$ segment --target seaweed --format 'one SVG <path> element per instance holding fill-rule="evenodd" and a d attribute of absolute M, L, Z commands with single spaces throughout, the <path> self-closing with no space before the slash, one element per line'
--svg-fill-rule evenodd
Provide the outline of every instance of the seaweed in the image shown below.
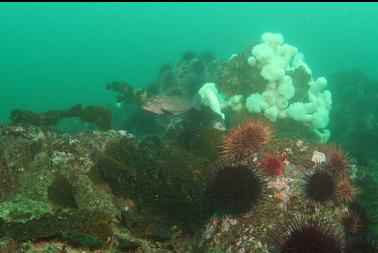
<path fill-rule="evenodd" d="M 137 207 L 144 210 L 152 216 L 156 216 L 161 217 L 161 226 L 169 227 L 174 226 L 178 226 L 187 232 L 192 232 L 205 222 L 208 216 L 206 184 L 206 180 L 201 167 L 203 167 L 202 161 L 197 158 L 178 146 L 168 145 L 162 141 L 157 137 L 147 139 L 141 148 L 134 140 L 124 138 L 118 142 L 111 144 L 107 149 L 99 158 L 95 166 L 104 181 L 110 184 L 116 196 L 120 196 L 131 199 L 136 202 Z"/>
<path fill-rule="evenodd" d="M 193 97 L 204 83 L 212 81 L 214 78 L 215 72 L 217 68 L 217 63 L 213 61 L 214 57 L 209 51 L 199 55 L 193 52 L 186 52 L 178 63 L 173 66 L 166 64 L 162 66 L 157 79 L 150 84 L 147 88 L 148 91 L 156 94 L 161 93 L 169 95 L 180 95 L 189 97 Z"/>
<path fill-rule="evenodd" d="M 121 82 L 113 81 L 113 82 L 106 84 L 106 89 L 111 90 L 118 93 L 116 100 L 119 103 L 123 102 L 129 104 L 142 104 L 147 98 L 149 94 L 148 90 L 142 89 L 137 89 L 135 90 L 129 83 L 125 82 Z"/>
<path fill-rule="evenodd" d="M 67 178 L 61 175 L 59 175 L 55 177 L 53 182 L 48 189 L 48 197 L 51 202 L 61 207 L 66 208 L 78 208 L 74 195 L 74 190 Z"/>
<path fill-rule="evenodd" d="M 220 67 L 218 68 L 214 78 L 215 82 L 220 91 L 229 96 L 237 95 L 241 94 L 245 97 L 249 96 L 252 93 L 261 93 L 265 90 L 266 82 L 260 74 L 260 70 L 258 68 L 250 66 L 248 63 L 248 58 L 250 57 L 253 46 L 254 45 L 250 45 L 236 56 L 222 63 Z"/>
<path fill-rule="evenodd" d="M 83 108 L 80 104 L 72 107 L 66 110 L 50 110 L 46 112 L 40 113 L 24 110 L 16 109 L 12 111 L 10 116 L 12 124 L 21 124 L 31 125 L 48 128 L 59 123 L 62 119 L 67 118 L 71 118 L 78 117 L 84 122 L 92 123 L 102 130 L 107 130 L 111 128 L 112 120 L 112 115 L 111 111 L 99 106 L 88 106 Z"/>
<path fill-rule="evenodd" d="M 374 239 L 378 238 L 378 215 L 377 211 L 378 207 L 378 200 L 377 196 L 378 188 L 378 173 L 376 172 L 377 164 L 376 162 L 371 164 L 359 173 L 360 174 L 356 181 L 357 184 L 362 190 L 361 194 L 358 197 L 357 203 L 363 208 L 366 213 L 365 220 L 366 218 L 364 229 L 365 229 L 365 233 L 364 237 L 366 237 L 370 239 Z"/>

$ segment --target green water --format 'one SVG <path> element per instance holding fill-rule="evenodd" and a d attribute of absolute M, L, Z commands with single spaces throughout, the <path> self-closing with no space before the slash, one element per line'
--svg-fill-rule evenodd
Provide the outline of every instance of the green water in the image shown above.
<path fill-rule="evenodd" d="M 261 34 L 267 31 L 282 33 L 288 43 L 299 48 L 304 55 L 315 76 L 326 75 L 339 70 L 358 68 L 372 78 L 378 78 L 378 49 L 378 36 L 376 29 L 378 22 L 378 3 L 293 3 L 289 4 L 273 3 L 86 3 L 0 3 L 0 122 L 8 122 L 10 109 L 19 108 L 38 111 L 62 108 L 78 103 L 86 104 L 109 105 L 114 104 L 114 95 L 104 89 L 105 83 L 115 80 L 126 80 L 136 87 L 145 87 L 155 78 L 162 64 L 177 62 L 183 53 L 189 50 L 197 52 L 211 51 L 219 58 L 227 58 L 232 54 L 240 51 L 252 42 L 258 42 Z"/>
<path fill-rule="evenodd" d="M 324 252 L 325 248 L 340 247 L 335 253 L 376 252 L 371 249 L 378 244 L 378 34 L 378 3 L 0 3 L 0 252 L 14 252 L 21 248 L 63 245 L 59 252 L 66 252 L 65 247 L 109 252 L 157 252 L 156 246 L 164 252 L 248 252 L 258 249 L 262 252 L 285 252 L 285 244 L 303 253 L 303 244 L 310 253 Z M 305 55 L 305 64 L 301 63 L 295 48 Z M 278 224 L 272 217 L 286 221 Z M 277 229 L 273 236 L 266 232 Z"/>

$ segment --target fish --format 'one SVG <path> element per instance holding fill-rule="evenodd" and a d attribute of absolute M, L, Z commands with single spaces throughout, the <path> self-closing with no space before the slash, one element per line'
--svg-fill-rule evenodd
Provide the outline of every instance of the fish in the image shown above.
<path fill-rule="evenodd" d="M 171 113 L 175 115 L 179 115 L 188 111 L 192 108 L 194 107 L 192 100 L 182 96 L 155 95 L 150 98 L 142 105 L 142 109 L 149 111 L 156 114 L 160 114 Z"/>
<path fill-rule="evenodd" d="M 146 100 L 142 105 L 142 109 L 156 114 L 163 115 L 169 113 L 176 115 L 182 114 L 192 109 L 193 108 L 199 111 L 202 110 L 202 105 L 201 107 L 199 96 L 196 96 L 191 99 L 183 96 L 179 96 L 173 95 L 174 96 L 164 95 L 155 95 Z M 212 120 L 212 127 L 220 131 L 226 131 L 225 123 L 223 119 L 217 115 L 216 119 Z"/>

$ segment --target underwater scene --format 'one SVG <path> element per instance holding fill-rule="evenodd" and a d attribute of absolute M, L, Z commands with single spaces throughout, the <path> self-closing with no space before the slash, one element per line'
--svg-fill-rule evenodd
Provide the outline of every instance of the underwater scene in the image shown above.
<path fill-rule="evenodd" d="M 0 253 L 289 253 L 378 253 L 378 3 L 0 3 Z"/>

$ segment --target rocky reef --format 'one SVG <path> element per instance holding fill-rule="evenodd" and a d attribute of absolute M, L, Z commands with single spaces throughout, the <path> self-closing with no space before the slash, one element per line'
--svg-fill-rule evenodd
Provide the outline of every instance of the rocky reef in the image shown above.
<path fill-rule="evenodd" d="M 378 115 L 378 102 L 377 104 L 378 81 L 370 79 L 362 72 L 358 70 L 351 70 L 333 74 L 330 79 L 332 84 L 330 88 L 335 94 L 334 99 L 335 105 L 331 112 L 331 120 L 330 124 L 334 133 L 330 141 L 341 144 L 345 149 L 357 159 L 362 168 L 358 183 L 361 187 L 362 191 L 358 203 L 367 211 L 366 216 L 369 217 L 366 222 L 369 228 L 365 233 L 367 234 L 372 233 L 374 238 L 378 238 L 378 219 L 376 212 L 378 205 L 378 199 L 376 193 L 378 188 L 377 155 L 378 145 L 378 125 L 377 121 Z"/>
<path fill-rule="evenodd" d="M 16 110 L 11 113 L 12 124 L 0 126 L 0 252 L 60 252 L 192 252 L 196 253 L 215 252 L 330 252 L 335 253 L 376 252 L 374 248 L 378 234 L 376 209 L 378 205 L 372 194 L 378 190 L 376 171 L 377 163 L 345 139 L 368 138 L 374 130 L 375 97 L 371 90 L 375 84 L 361 75 L 340 74 L 332 77 L 329 87 L 334 95 L 331 99 L 325 78 L 312 79 L 311 71 L 296 48 L 283 43 L 283 35 L 267 33 L 262 36 L 262 43 L 252 44 L 240 53 L 226 60 L 217 60 L 209 53 L 198 55 L 187 52 L 175 66 L 163 66 L 158 77 L 145 89 L 134 89 L 128 82 L 112 82 L 106 85 L 107 89 L 117 93 L 117 109 L 128 114 L 123 123 L 118 122 L 117 130 L 112 129 L 112 114 L 108 109 L 94 106 L 75 106 L 66 110 L 52 110 L 44 113 Z M 62 119 L 75 117 L 96 127 L 77 132 L 65 131 L 54 128 Z M 348 105 L 352 113 L 347 115 L 343 112 L 345 97 L 356 91 L 371 95 L 367 101 L 355 100 Z M 326 144 L 329 119 L 332 141 L 338 144 Z M 359 112 L 357 108 L 362 108 L 372 113 Z M 362 131 L 353 131 L 358 123 Z M 348 80 L 357 86 L 344 85 Z M 361 82 L 371 83 L 368 89 Z M 369 141 L 369 148 L 374 149 L 374 144 Z"/>
<path fill-rule="evenodd" d="M 338 72 L 331 76 L 331 83 L 330 88 L 334 94 L 335 105 L 331 112 L 331 128 L 334 129 L 331 140 L 342 144 L 348 151 L 352 153 L 358 158 L 360 162 L 366 165 L 369 159 L 374 158 L 378 149 L 378 97 L 377 93 L 378 81 L 370 79 L 359 70 Z M 364 143 L 363 147 L 356 145 L 358 143 Z"/>
<path fill-rule="evenodd" d="M 254 116 L 264 117 L 273 123 L 282 135 L 293 136 L 305 136 L 315 141 L 325 143 L 331 134 L 328 128 L 329 114 L 332 103 L 331 93 L 327 88 L 327 80 L 323 77 L 314 79 L 310 68 L 304 61 L 304 56 L 294 47 L 283 43 L 283 38 L 281 34 L 264 33 L 260 44 L 255 43 L 247 47 L 238 54 L 233 55 L 227 60 L 214 59 L 210 54 L 197 55 L 193 53 L 188 53 L 174 66 L 169 65 L 163 67 L 158 76 L 145 90 L 133 90 L 129 84 L 124 82 L 115 82 L 108 84 L 107 88 L 117 92 L 117 102 L 129 112 L 129 116 L 125 123 L 130 131 L 135 134 L 147 132 L 156 135 L 165 135 L 165 126 L 170 122 L 170 126 L 178 127 L 183 122 L 177 118 L 169 118 L 172 113 L 176 115 L 189 111 L 189 107 L 195 110 L 201 110 L 208 109 L 213 112 L 214 121 L 222 122 L 222 128 L 229 128 L 239 122 Z M 156 117 L 157 114 L 163 114 L 169 112 L 166 117 Z M 141 124 L 141 122 L 150 122 L 151 124 Z M 185 109 L 181 108 L 183 104 L 187 105 Z M 177 103 L 172 103 L 173 97 Z M 146 110 L 154 113 L 146 113 Z"/>
<path fill-rule="evenodd" d="M 250 167 L 261 171 L 256 176 L 262 179 L 261 189 L 252 205 L 246 199 L 247 209 L 230 215 L 215 211 L 219 199 L 214 199 L 214 189 L 212 185 L 226 164 L 220 149 L 210 160 L 205 154 L 196 155 L 179 145 L 153 136 L 139 141 L 125 131 L 110 131 L 69 134 L 61 134 L 35 127 L 4 126 L 0 127 L 1 153 L 1 179 L 0 230 L 3 248 L 13 247 L 21 252 L 71 252 L 102 250 L 121 252 L 267 252 L 278 245 L 271 243 L 271 231 L 279 230 L 277 224 L 304 214 L 321 219 L 325 217 L 327 222 L 343 233 L 358 225 L 359 217 L 351 228 L 342 222 L 352 209 L 349 202 L 356 197 L 354 193 L 342 192 L 338 187 L 343 181 L 353 189 L 354 173 L 359 173 L 354 162 L 347 161 L 345 171 L 330 162 L 334 154 L 322 146 L 299 139 L 273 138 L 265 145 L 240 161 L 248 172 Z M 332 165 L 335 173 L 327 172 L 334 187 L 330 187 L 329 192 L 324 192 L 321 187 L 328 182 L 322 178 L 312 185 L 311 178 L 319 171 L 330 171 Z M 213 148 L 217 149 L 221 143 L 220 136 Z M 234 176 L 225 178 L 227 184 Z M 228 196 L 223 190 L 220 196 Z"/>

